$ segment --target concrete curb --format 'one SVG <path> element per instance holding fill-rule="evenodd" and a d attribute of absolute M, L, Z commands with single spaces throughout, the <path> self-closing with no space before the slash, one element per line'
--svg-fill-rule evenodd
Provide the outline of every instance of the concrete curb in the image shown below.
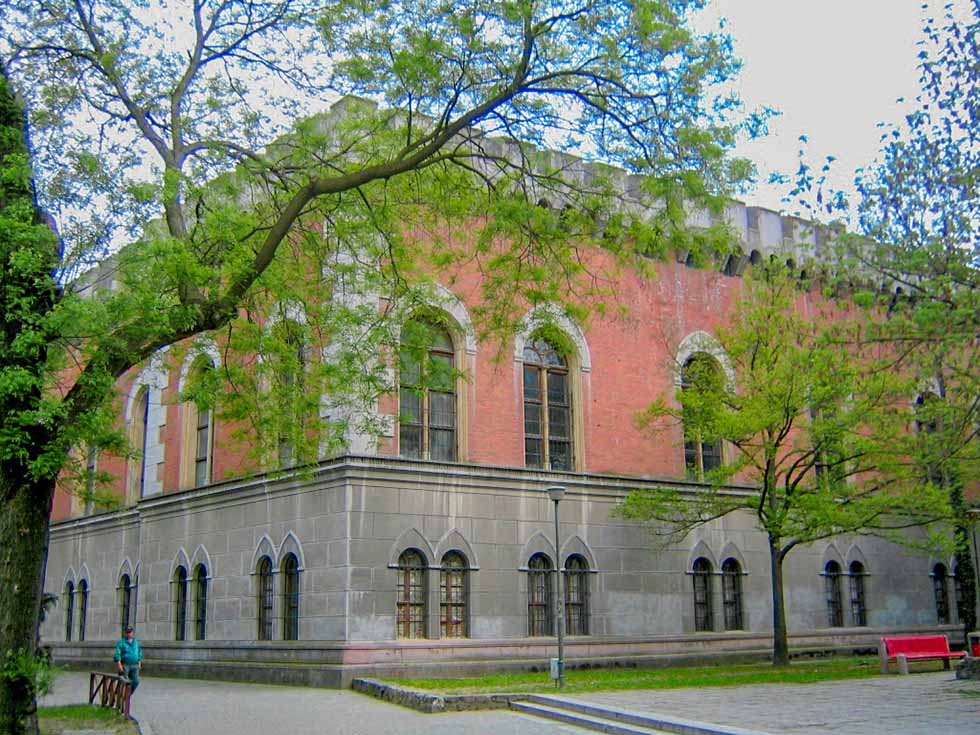
<path fill-rule="evenodd" d="M 513 699 L 519 698 L 519 695 L 510 694 L 472 695 L 440 695 L 365 678 L 357 678 L 352 681 L 351 688 L 355 691 L 389 702 L 427 713 L 497 709 L 508 709 Z"/>

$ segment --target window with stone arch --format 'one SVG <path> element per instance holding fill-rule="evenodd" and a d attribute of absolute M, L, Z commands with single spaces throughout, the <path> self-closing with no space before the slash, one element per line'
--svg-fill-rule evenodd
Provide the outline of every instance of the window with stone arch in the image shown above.
<path fill-rule="evenodd" d="M 272 561 L 269 556 L 265 555 L 259 559 L 256 568 L 256 583 L 257 639 L 266 641 L 272 640 L 273 634 L 273 568 Z"/>
<path fill-rule="evenodd" d="M 449 551 L 442 557 L 440 575 L 440 634 L 442 638 L 469 638 L 469 565 L 465 556 L 460 551 Z"/>
<path fill-rule="evenodd" d="M 723 562 L 721 568 L 722 594 L 725 630 L 744 630 L 743 609 L 742 578 L 743 574 L 740 563 L 735 559 L 730 557 Z"/>
<path fill-rule="evenodd" d="M 841 598 L 841 568 L 837 561 L 831 560 L 825 564 L 824 573 L 825 594 L 827 610 L 828 627 L 843 627 L 843 614 Z"/>
<path fill-rule="evenodd" d="M 457 424 L 456 353 L 451 332 L 437 323 L 415 318 L 403 324 L 399 354 L 399 455 L 404 457 L 445 461 L 456 461 L 458 456 Z"/>
<path fill-rule="evenodd" d="M 277 354 L 275 368 L 272 372 L 272 379 L 277 383 L 275 392 L 278 402 L 276 417 L 278 426 L 276 434 L 278 463 L 281 468 L 291 466 L 297 463 L 297 438 L 305 432 L 308 423 L 306 405 L 306 380 L 309 363 L 309 351 L 302 325 L 297 320 L 285 318 L 278 321 L 271 328 Z"/>
<path fill-rule="evenodd" d="M 573 554 L 566 559 L 564 574 L 565 632 L 571 636 L 582 636 L 589 635 L 589 568 L 587 560 L 581 554 Z"/>
<path fill-rule="evenodd" d="M 193 624 L 195 640 L 206 640 L 207 626 L 208 575 L 206 564 L 200 563 L 194 568 L 193 583 Z"/>
<path fill-rule="evenodd" d="M 299 640 L 300 587 L 299 572 L 299 563 L 295 554 L 287 553 L 281 564 L 282 606 L 283 627 L 282 636 L 283 640 L 292 641 Z"/>
<path fill-rule="evenodd" d="M 724 373 L 716 358 L 706 352 L 696 352 L 684 362 L 681 373 L 681 388 L 684 392 L 683 403 L 685 468 L 688 475 L 703 482 L 706 474 L 722 465 L 722 444 L 721 440 L 707 438 L 702 427 L 709 422 L 711 413 L 715 407 L 709 403 L 717 393 L 717 384 L 725 379 Z"/>
<path fill-rule="evenodd" d="M 966 617 L 968 612 L 967 607 L 967 597 L 964 590 L 965 582 L 961 574 L 961 567 L 957 562 L 953 568 L 953 572 L 954 606 L 957 612 L 958 620 L 962 622 Z"/>
<path fill-rule="evenodd" d="M 940 428 L 939 409 L 941 398 L 933 392 L 924 392 L 917 397 L 915 403 L 915 411 L 916 417 L 915 424 L 921 447 L 925 455 L 924 480 L 940 488 L 944 484 L 942 468 L 933 461 L 937 452 L 934 445 L 936 440 L 934 436 Z"/>
<path fill-rule="evenodd" d="M 713 570 L 711 562 L 702 556 L 694 561 L 692 568 L 692 574 L 695 620 L 695 631 L 699 632 L 710 631 L 714 630 L 712 590 L 712 580 Z"/>
<path fill-rule="evenodd" d="M 208 355 L 202 354 L 194 358 L 188 372 L 187 385 L 183 387 L 182 392 L 190 395 L 183 405 L 183 441 L 181 455 L 181 486 L 185 488 L 198 487 L 211 483 L 213 474 L 214 410 L 213 404 L 216 378 L 216 368 L 214 360 Z"/>
<path fill-rule="evenodd" d="M 82 579 L 78 584 L 77 590 L 78 600 L 78 641 L 85 641 L 86 632 L 89 590 L 89 585 L 87 579 Z"/>
<path fill-rule="evenodd" d="M 859 627 L 867 626 L 867 610 L 865 588 L 865 579 L 866 573 L 863 563 L 855 560 L 849 565 L 849 584 L 851 617 L 852 625 Z"/>
<path fill-rule="evenodd" d="M 146 493 L 149 469 L 147 451 L 149 443 L 150 389 L 146 384 L 139 388 L 133 408 L 130 439 L 132 447 L 137 450 L 138 454 L 135 470 L 136 474 L 135 489 L 138 498 L 142 498 Z"/>
<path fill-rule="evenodd" d="M 536 553 L 529 559 L 528 566 L 527 592 L 528 598 L 528 633 L 530 637 L 554 636 L 555 605 L 552 581 L 553 564 L 550 558 L 544 553 Z"/>
<path fill-rule="evenodd" d="M 119 583 L 119 609 L 120 629 L 123 634 L 134 621 L 132 616 L 133 608 L 133 594 L 134 588 L 131 577 L 127 572 L 121 575 Z"/>
<path fill-rule="evenodd" d="M 556 470 L 570 471 L 574 468 L 572 398 L 568 360 L 556 344 L 541 335 L 529 339 L 523 350 L 523 374 L 525 466 Z"/>
<path fill-rule="evenodd" d="M 73 623 L 75 602 L 74 598 L 75 590 L 75 585 L 71 580 L 67 580 L 64 590 L 65 608 L 65 641 L 71 641 L 73 637 Z"/>
<path fill-rule="evenodd" d="M 402 552 L 398 560 L 397 572 L 396 617 L 397 638 L 426 638 L 427 628 L 427 562 L 423 554 L 417 549 L 409 549 Z"/>
<path fill-rule="evenodd" d="M 947 579 L 947 569 L 945 565 L 941 563 L 937 563 L 933 568 L 932 573 L 933 589 L 937 615 L 937 620 L 939 624 L 946 624 L 950 623 L 950 615 Z"/>
<path fill-rule="evenodd" d="M 174 641 L 185 641 L 187 637 L 188 577 L 186 566 L 178 565 L 174 572 L 172 580 L 174 635 Z"/>

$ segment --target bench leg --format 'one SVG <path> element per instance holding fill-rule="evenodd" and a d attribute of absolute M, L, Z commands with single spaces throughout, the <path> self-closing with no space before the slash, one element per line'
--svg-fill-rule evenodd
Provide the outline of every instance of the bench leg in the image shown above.
<path fill-rule="evenodd" d="M 905 654 L 897 654 L 896 658 L 898 667 L 899 674 L 905 675 L 909 675 L 908 660 Z"/>
<path fill-rule="evenodd" d="M 948 671 L 949 669 L 950 671 L 950 660 L 947 656 L 943 658 L 944 669 Z"/>
<path fill-rule="evenodd" d="M 884 675 L 889 673 L 889 663 L 888 656 L 884 642 L 885 641 L 880 641 L 878 647 L 880 659 L 881 667 L 880 673 Z"/>

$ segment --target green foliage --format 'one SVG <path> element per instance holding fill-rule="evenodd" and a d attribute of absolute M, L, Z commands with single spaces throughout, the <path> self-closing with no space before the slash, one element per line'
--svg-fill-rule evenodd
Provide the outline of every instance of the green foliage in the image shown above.
<path fill-rule="evenodd" d="M 35 696 L 43 696 L 51 691 L 59 669 L 51 664 L 49 657 L 27 649 L 18 649 L 5 651 L 0 676 L 7 686 L 31 692 Z"/>

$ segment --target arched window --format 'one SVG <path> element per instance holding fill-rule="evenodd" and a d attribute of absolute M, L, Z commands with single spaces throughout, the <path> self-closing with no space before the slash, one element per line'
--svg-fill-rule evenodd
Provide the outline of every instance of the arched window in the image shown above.
<path fill-rule="evenodd" d="M 933 568 L 932 576 L 938 623 L 947 625 L 950 621 L 950 616 L 947 583 L 947 569 L 944 564 L 938 563 Z"/>
<path fill-rule="evenodd" d="M 694 599 L 695 631 L 709 631 L 714 630 L 711 579 L 713 570 L 710 561 L 703 557 L 699 557 L 693 564 L 692 573 Z"/>
<path fill-rule="evenodd" d="M 725 630 L 741 630 L 745 627 L 743 621 L 742 578 L 742 572 L 739 562 L 733 558 L 728 558 L 722 564 L 721 570 L 722 574 L 722 587 Z"/>
<path fill-rule="evenodd" d="M 308 359 L 306 342 L 300 323 L 290 319 L 283 319 L 275 324 L 272 331 L 279 343 L 280 352 L 273 378 L 278 381 L 278 447 L 277 454 L 280 467 L 287 467 L 297 463 L 295 438 L 303 433 L 306 423 L 306 412 L 303 406 L 305 398 L 305 382 Z"/>
<path fill-rule="evenodd" d="M 843 627 L 843 616 L 841 598 L 841 567 L 836 561 L 831 560 L 826 563 L 824 571 L 825 585 L 825 592 L 829 627 Z"/>
<path fill-rule="evenodd" d="M 73 582 L 69 580 L 66 583 L 64 591 L 65 607 L 65 641 L 72 641 L 73 631 L 74 603 L 74 597 L 75 587 Z"/>
<path fill-rule="evenodd" d="M 554 345 L 544 339 L 536 338 L 529 341 L 524 349 L 523 358 L 525 466 L 557 470 L 571 470 L 573 466 L 572 417 L 571 394 L 567 362 Z"/>
<path fill-rule="evenodd" d="M 150 393 L 149 387 L 144 385 L 139 389 L 134 408 L 132 423 L 132 446 L 139 451 L 136 485 L 136 489 L 140 498 L 144 497 L 148 480 L 148 464 L 147 451 L 149 443 L 149 427 Z"/>
<path fill-rule="evenodd" d="M 397 637 L 402 638 L 426 638 L 427 600 L 427 564 L 423 555 L 417 549 L 408 549 L 401 554 L 398 561 L 398 572 L 396 605 L 397 609 Z"/>
<path fill-rule="evenodd" d="M 961 569 L 958 563 L 953 568 L 954 604 L 957 611 L 958 620 L 962 623 L 965 619 L 967 614 L 967 599 L 964 590 L 964 580 L 961 575 Z"/>
<path fill-rule="evenodd" d="M 555 617 L 553 588 L 551 579 L 553 566 L 549 557 L 542 553 L 532 555 L 528 563 L 528 631 L 530 636 L 550 636 L 554 634 L 554 623 Z"/>
<path fill-rule="evenodd" d="M 447 461 L 455 461 L 457 457 L 456 399 L 453 343 L 449 333 L 444 328 L 418 321 L 409 321 L 403 326 L 399 362 L 399 404 L 399 452 L 401 456 Z"/>
<path fill-rule="evenodd" d="M 208 573 L 205 564 L 199 564 L 195 567 L 193 580 L 194 594 L 193 622 L 196 640 L 206 640 L 207 611 L 208 585 Z"/>
<path fill-rule="evenodd" d="M 186 640 L 187 609 L 188 595 L 188 583 L 187 570 L 183 565 L 179 565 L 174 572 L 173 581 L 174 631 L 174 638 L 177 642 Z"/>
<path fill-rule="evenodd" d="M 281 564 L 281 571 L 283 618 L 283 640 L 299 640 L 299 613 L 300 599 L 299 566 L 296 554 L 288 553 Z"/>
<path fill-rule="evenodd" d="M 589 635 L 589 587 L 588 580 L 589 568 L 586 559 L 578 554 L 567 557 L 565 564 L 565 581 L 564 590 L 565 612 L 565 632 L 569 635 Z"/>
<path fill-rule="evenodd" d="M 88 600 L 89 592 L 89 586 L 87 580 L 83 579 L 78 584 L 77 594 L 79 598 L 78 611 L 79 624 L 78 625 L 78 641 L 85 641 L 87 617 Z"/>
<path fill-rule="evenodd" d="M 937 451 L 935 435 L 939 429 L 940 425 L 939 411 L 941 399 L 934 393 L 928 392 L 918 396 L 915 403 L 916 422 L 916 429 L 920 439 L 920 444 L 923 454 L 925 480 L 938 487 L 943 486 L 943 476 L 942 469 L 936 461 Z"/>
<path fill-rule="evenodd" d="M 273 583 L 272 560 L 267 556 L 262 556 L 258 562 L 256 571 L 257 577 L 257 606 L 258 640 L 272 640 L 273 630 Z"/>
<path fill-rule="evenodd" d="M 214 408 L 209 402 L 213 393 L 213 384 L 215 377 L 215 364 L 208 355 L 198 355 L 189 370 L 188 385 L 183 391 L 191 393 L 190 399 L 184 403 L 183 444 L 181 455 L 182 468 L 180 481 L 182 487 L 199 487 L 210 483 L 212 479 L 214 433 Z"/>
<path fill-rule="evenodd" d="M 120 579 L 119 586 L 119 597 L 120 629 L 123 634 L 131 624 L 132 596 L 132 584 L 130 574 L 123 574 Z"/>
<path fill-rule="evenodd" d="M 685 466 L 688 474 L 699 480 L 703 480 L 706 473 L 720 466 L 722 462 L 722 444 L 720 440 L 704 441 L 704 426 L 713 407 L 706 404 L 717 391 L 719 381 L 723 380 L 722 370 L 716 359 L 704 352 L 698 352 L 691 356 L 683 366 L 681 384 L 682 390 L 689 392 L 684 401 Z"/>
<path fill-rule="evenodd" d="M 469 636 L 468 615 L 469 580 L 467 559 L 459 552 L 451 551 L 444 555 L 441 563 L 440 582 L 440 632 L 442 638 L 464 638 Z"/>
<path fill-rule="evenodd" d="M 857 560 L 850 563 L 849 572 L 849 579 L 850 601 L 852 624 L 859 627 L 867 626 L 867 617 L 864 578 L 866 573 L 863 564 Z"/>

